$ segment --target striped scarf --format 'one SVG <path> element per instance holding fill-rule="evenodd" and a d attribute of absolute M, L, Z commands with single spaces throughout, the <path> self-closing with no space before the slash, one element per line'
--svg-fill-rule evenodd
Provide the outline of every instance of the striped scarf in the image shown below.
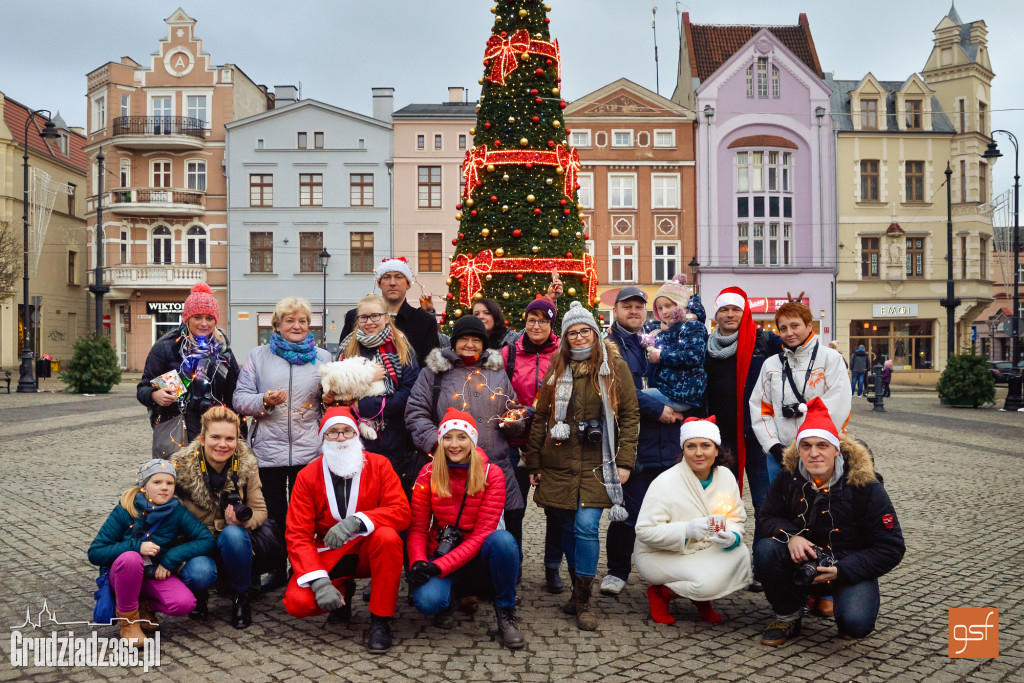
<path fill-rule="evenodd" d="M 393 340 L 392 327 L 388 325 L 377 334 L 369 335 L 358 329 L 354 332 L 356 339 L 363 348 L 375 350 L 375 360 L 385 368 L 386 373 L 385 377 L 386 395 L 393 395 L 399 386 L 402 372 L 402 365 Z M 342 348 L 346 348 L 349 338 L 342 343 Z"/>

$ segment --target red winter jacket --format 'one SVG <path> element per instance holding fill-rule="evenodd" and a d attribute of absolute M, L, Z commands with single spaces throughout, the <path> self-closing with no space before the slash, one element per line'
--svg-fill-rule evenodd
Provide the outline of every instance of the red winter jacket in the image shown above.
<path fill-rule="evenodd" d="M 407 545 L 410 566 L 417 561 L 428 561 L 437 546 L 436 534 L 439 527 L 454 525 L 465 490 L 468 469 L 449 467 L 451 497 L 441 497 L 431 491 L 432 463 L 428 463 L 421 471 L 412 492 L 412 521 L 409 531 Z M 505 477 L 500 467 L 488 465 L 488 459 L 482 450 L 478 449 L 486 472 L 486 485 L 483 491 L 473 496 L 467 496 L 458 526 L 464 534 L 464 540 L 452 551 L 434 562 L 441 570 L 445 577 L 465 565 L 476 556 L 488 535 L 496 530 L 505 505 Z"/>

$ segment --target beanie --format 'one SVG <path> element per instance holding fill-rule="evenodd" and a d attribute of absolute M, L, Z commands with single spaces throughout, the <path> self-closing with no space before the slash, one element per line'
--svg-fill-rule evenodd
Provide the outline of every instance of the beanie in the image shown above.
<path fill-rule="evenodd" d="M 205 314 L 212 315 L 216 323 L 219 323 L 219 307 L 210 287 L 206 283 L 200 282 L 193 286 L 190 294 L 187 298 L 184 304 L 182 314 L 182 320 L 185 321 L 196 315 Z"/>
<path fill-rule="evenodd" d="M 798 444 L 804 438 L 816 437 L 824 439 L 839 449 L 840 445 L 839 434 L 824 402 L 819 396 L 806 403 L 806 416 L 797 433 L 796 440 Z"/>
<path fill-rule="evenodd" d="M 382 277 L 387 273 L 392 272 L 397 272 L 403 275 L 411 285 L 414 278 L 410 267 L 407 261 L 404 257 L 398 257 L 396 258 L 387 258 L 382 260 L 375 270 L 375 274 L 374 278 L 375 282 L 379 282 Z"/>
<path fill-rule="evenodd" d="M 453 349 L 458 338 L 465 336 L 475 336 L 482 340 L 484 349 L 487 349 L 489 345 L 488 337 L 484 323 L 479 319 L 474 316 L 464 315 L 455 322 L 450 338 L 451 344 Z"/>
<path fill-rule="evenodd" d="M 561 329 L 561 335 L 564 336 L 569 329 L 574 325 L 582 323 L 592 328 L 596 332 L 600 335 L 600 330 L 592 313 L 587 309 L 578 301 L 573 301 L 568 310 L 563 317 Z"/>
<path fill-rule="evenodd" d="M 657 307 L 657 298 L 662 297 L 667 298 L 677 305 L 685 308 L 689 302 L 690 298 L 690 293 L 685 286 L 687 275 L 680 273 L 660 287 L 657 291 L 654 298 L 654 315 L 656 319 L 661 320 Z"/>
<path fill-rule="evenodd" d="M 468 434 L 475 447 L 478 442 L 478 432 L 474 418 L 468 413 L 449 407 L 440 424 L 438 431 L 438 441 L 448 432 L 454 430 L 461 430 Z"/>
<path fill-rule="evenodd" d="M 139 487 L 143 487 L 152 476 L 159 473 L 165 473 L 170 474 L 176 481 L 176 474 L 175 465 L 168 460 L 158 459 L 151 459 L 144 462 L 139 468 L 137 481 Z"/>
<path fill-rule="evenodd" d="M 687 440 L 697 438 L 704 438 L 710 440 L 720 447 L 721 445 L 721 436 L 719 428 L 717 425 L 715 416 L 711 416 L 706 419 L 692 417 L 685 419 L 680 430 L 680 447 L 682 447 Z"/>
<path fill-rule="evenodd" d="M 553 324 L 557 317 L 557 311 L 555 306 L 550 300 L 542 296 L 535 299 L 528 304 L 524 313 L 524 318 L 532 311 L 541 311 L 547 319 Z"/>
<path fill-rule="evenodd" d="M 322 420 L 318 435 L 323 439 L 324 435 L 329 428 L 337 424 L 347 425 L 355 430 L 359 429 L 350 408 L 342 406 L 328 408 Z"/>

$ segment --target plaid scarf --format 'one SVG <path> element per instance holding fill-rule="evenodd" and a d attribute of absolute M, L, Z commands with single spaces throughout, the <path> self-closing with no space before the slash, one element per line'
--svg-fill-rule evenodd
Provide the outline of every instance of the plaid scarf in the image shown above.
<path fill-rule="evenodd" d="M 388 325 L 378 333 L 370 335 L 358 329 L 351 334 L 356 334 L 356 339 L 364 349 L 371 349 L 375 351 L 375 360 L 381 364 L 385 369 L 386 374 L 384 379 L 386 388 L 386 395 L 393 395 L 399 386 L 402 372 L 402 365 L 393 340 L 392 327 Z M 346 348 L 351 335 L 342 342 L 342 349 Z"/>

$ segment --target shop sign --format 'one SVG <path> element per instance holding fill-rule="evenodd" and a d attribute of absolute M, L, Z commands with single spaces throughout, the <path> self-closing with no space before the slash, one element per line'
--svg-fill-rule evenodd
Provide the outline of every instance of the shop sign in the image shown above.
<path fill-rule="evenodd" d="M 183 312 L 184 302 L 180 301 L 174 302 L 151 302 L 147 302 L 147 312 L 151 314 L 155 313 L 159 314 L 166 313 L 176 313 L 180 314 Z"/>
<path fill-rule="evenodd" d="M 775 313 L 778 308 L 789 301 L 788 297 L 758 298 L 747 297 L 753 314 L 764 313 Z M 810 307 L 810 299 L 806 297 L 800 300 L 806 306 Z"/>
<path fill-rule="evenodd" d="M 918 303 L 895 303 L 893 304 L 873 304 L 873 309 L 872 314 L 874 318 L 914 318 L 918 317 Z"/>

